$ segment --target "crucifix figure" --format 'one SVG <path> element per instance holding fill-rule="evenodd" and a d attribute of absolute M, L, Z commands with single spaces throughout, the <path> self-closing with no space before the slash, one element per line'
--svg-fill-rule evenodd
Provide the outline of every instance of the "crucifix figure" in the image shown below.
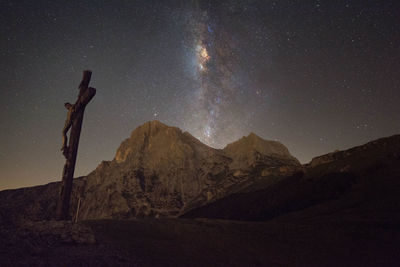
<path fill-rule="evenodd" d="M 61 150 L 66 159 L 68 158 L 68 151 L 69 149 L 67 145 L 68 140 L 67 133 L 69 130 L 72 124 L 73 118 L 74 120 L 73 115 L 75 115 L 75 110 L 73 105 L 68 102 L 64 104 L 65 108 L 68 110 L 67 117 L 62 133 L 63 137 L 63 142 Z"/>
<path fill-rule="evenodd" d="M 73 182 L 73 178 L 79 141 L 83 118 L 84 111 L 86 106 L 94 96 L 96 93 L 96 89 L 89 87 L 88 88 L 91 77 L 91 71 L 86 69 L 83 73 L 83 77 L 79 87 L 79 95 L 75 104 L 65 103 L 65 106 L 68 110 L 67 118 L 62 132 L 63 138 L 63 144 L 61 149 L 66 159 L 66 162 L 64 166 L 60 191 L 59 198 L 57 205 L 56 215 L 58 220 L 65 220 L 69 219 L 69 208 Z M 70 134 L 69 143 L 67 136 L 69 129 L 71 129 Z"/>

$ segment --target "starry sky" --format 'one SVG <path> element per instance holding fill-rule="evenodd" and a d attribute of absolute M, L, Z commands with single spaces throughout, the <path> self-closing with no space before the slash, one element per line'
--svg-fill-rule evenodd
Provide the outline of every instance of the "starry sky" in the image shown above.
<path fill-rule="evenodd" d="M 75 102 L 83 69 L 93 70 L 91 86 L 97 88 L 97 93 L 86 109 L 81 136 L 75 176 L 86 175 L 103 160 L 111 160 L 121 142 L 138 126 L 149 120 L 157 120 L 189 132 L 208 145 L 219 148 L 252 132 L 266 139 L 280 141 L 304 164 L 313 157 L 339 149 L 345 149 L 382 137 L 400 133 L 400 1 L 340 1 L 283 0 L 275 1 L 140 1 L 48 1 L 0 0 L 0 116 L 1 120 L 0 143 L 0 190 L 42 184 L 60 180 L 64 161 L 60 150 L 62 142 L 61 132 L 66 116 L 65 102 Z"/>

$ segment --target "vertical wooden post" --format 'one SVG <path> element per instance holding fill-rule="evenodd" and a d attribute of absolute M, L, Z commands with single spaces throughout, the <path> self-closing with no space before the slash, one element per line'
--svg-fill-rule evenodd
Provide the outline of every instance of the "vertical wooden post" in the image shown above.
<path fill-rule="evenodd" d="M 73 107 L 73 113 L 70 118 L 72 121 L 69 142 L 66 153 L 65 152 L 66 162 L 64 166 L 61 184 L 59 199 L 57 205 L 56 215 L 59 220 L 69 220 L 69 213 L 70 199 L 72 190 L 74 173 L 79 142 L 80 135 L 85 107 L 95 95 L 96 89 L 88 87 L 91 77 L 91 71 L 86 69 L 83 73 L 83 78 L 79 87 L 79 95 L 77 100 Z"/>
<path fill-rule="evenodd" d="M 75 224 L 76 223 L 78 222 L 79 214 L 80 205 L 81 201 L 81 197 L 78 198 L 78 203 L 76 212 L 74 220 Z"/>

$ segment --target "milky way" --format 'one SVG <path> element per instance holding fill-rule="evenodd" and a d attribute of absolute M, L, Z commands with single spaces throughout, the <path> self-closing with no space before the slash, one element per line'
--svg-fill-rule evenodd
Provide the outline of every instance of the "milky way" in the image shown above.
<path fill-rule="evenodd" d="M 190 106 L 189 111 L 185 119 L 185 127 L 189 129 L 195 136 L 208 145 L 215 147 L 221 147 L 227 144 L 228 141 L 232 141 L 232 132 L 237 132 L 242 116 L 234 118 L 233 116 L 232 107 L 238 104 L 235 97 L 239 89 L 238 83 L 234 80 L 235 72 L 235 61 L 237 61 L 232 47 L 232 42 L 222 25 L 219 25 L 217 21 L 211 17 L 207 11 L 196 10 L 192 10 L 187 17 L 189 18 L 186 28 L 188 34 L 185 43 L 187 49 L 189 50 L 188 57 L 189 66 L 192 70 L 192 77 L 194 81 L 192 90 L 187 97 Z"/>
<path fill-rule="evenodd" d="M 97 167 L 102 160 L 112 160 L 119 145 L 136 128 L 147 121 L 156 120 L 189 132 L 210 146 L 220 148 L 252 132 L 265 139 L 280 141 L 304 164 L 313 157 L 339 149 L 345 149 L 368 141 L 400 132 L 400 23 L 400 0 L 375 1 L 355 0 L 338 1 L 320 0 L 301 1 L 285 0 L 220 0 L 194 0 L 182 1 L 166 0 L 104 1 L 2 0 L 0 4 L 0 166 L 0 189 L 34 185 L 60 180 L 65 159 L 60 152 L 62 130 L 66 115 L 63 103 L 76 101 L 77 87 L 84 69 L 93 70 L 91 85 L 97 89 L 97 94 L 86 109 L 80 142 L 75 176 L 86 175 Z"/>

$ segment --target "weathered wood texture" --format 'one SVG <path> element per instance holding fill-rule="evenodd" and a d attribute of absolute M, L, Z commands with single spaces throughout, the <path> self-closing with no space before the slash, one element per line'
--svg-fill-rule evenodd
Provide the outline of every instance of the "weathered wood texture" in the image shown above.
<path fill-rule="evenodd" d="M 57 219 L 62 220 L 69 220 L 69 213 L 70 199 L 72 190 L 74 173 L 79 142 L 80 135 L 85 107 L 90 101 L 96 93 L 96 89 L 89 87 L 88 88 L 91 77 L 91 71 L 85 70 L 83 73 L 83 78 L 80 84 L 79 89 L 79 95 L 77 100 L 74 106 L 75 109 L 71 128 L 69 141 L 67 149 L 68 149 L 68 153 L 66 155 L 66 162 L 64 166 L 60 191 L 59 198 L 57 205 L 56 215 Z"/>

